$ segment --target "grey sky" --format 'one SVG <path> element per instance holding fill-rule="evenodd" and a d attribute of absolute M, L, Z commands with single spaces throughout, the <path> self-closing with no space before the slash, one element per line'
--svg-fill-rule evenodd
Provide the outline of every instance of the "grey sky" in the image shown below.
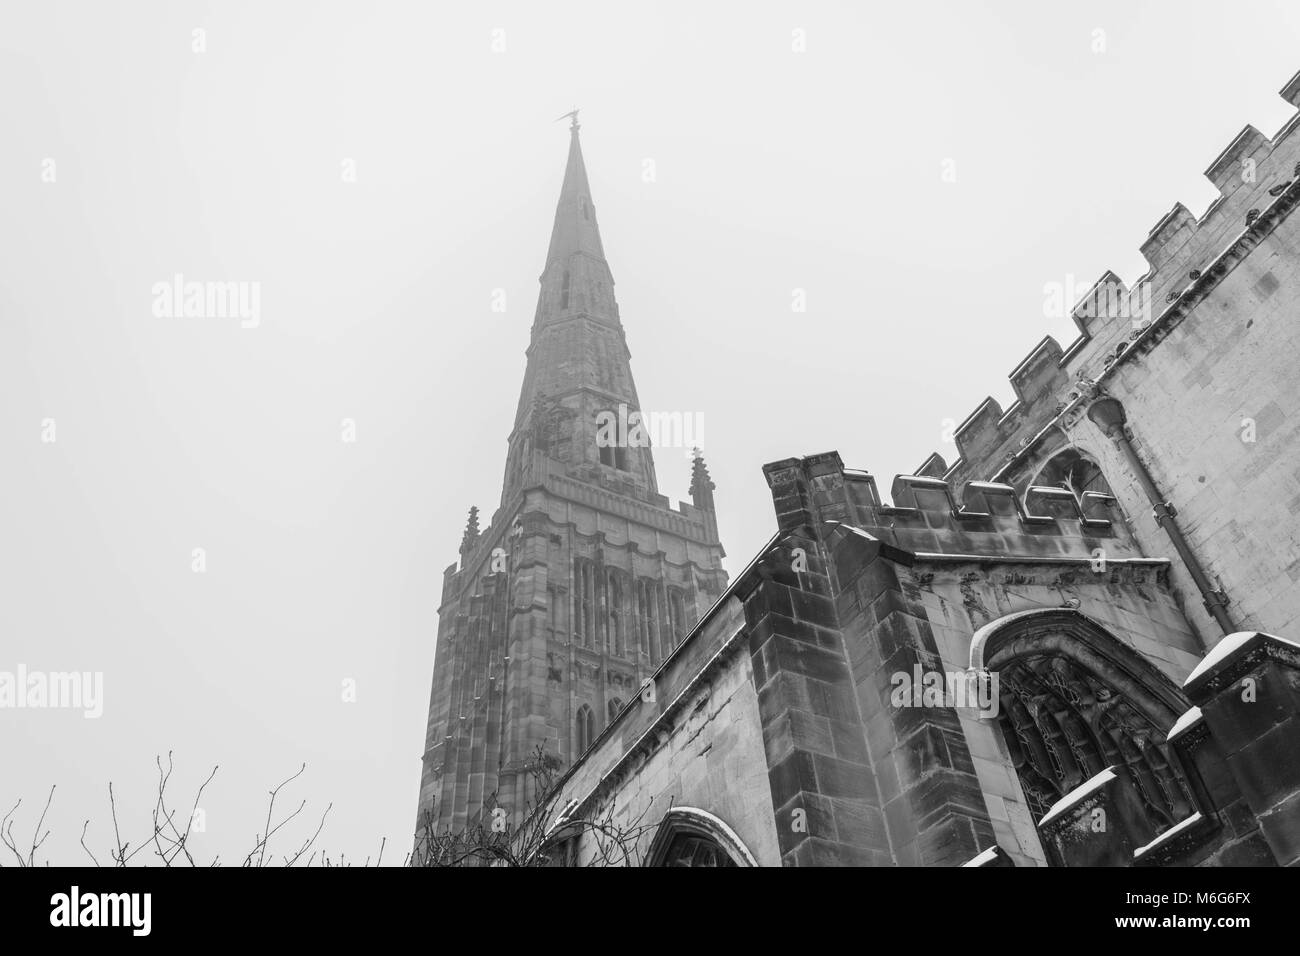
<path fill-rule="evenodd" d="M 1045 333 L 1073 340 L 1069 319 L 1044 316 L 1045 283 L 1089 284 L 1109 267 L 1131 283 L 1145 270 L 1137 246 L 1178 199 L 1199 214 L 1216 194 L 1201 173 L 1248 121 L 1270 136 L 1291 111 L 1275 93 L 1300 65 L 1300 7 L 1288 3 L 846 4 L 7 3 L 0 10 L 0 209 L 0 434 L 6 462 L 0 506 L 0 667 L 104 672 L 104 716 L 53 710 L 0 711 L 0 803 L 40 804 L 55 782 L 50 858 L 74 862 L 83 819 L 97 851 L 110 840 L 106 782 L 114 780 L 126 839 L 144 837 L 156 754 L 175 750 L 183 801 L 218 762 L 196 851 L 234 864 L 262 825 L 266 790 L 307 762 L 285 805 L 335 806 L 321 842 L 360 861 L 388 836 L 387 860 L 400 860 L 413 820 L 442 569 L 454 560 L 468 506 L 494 510 L 568 137 L 556 115 L 581 106 L 584 154 L 644 406 L 701 415 L 731 571 L 739 569 L 774 529 L 762 463 L 831 449 L 884 479 L 954 447 L 942 435 L 989 394 L 1008 404 L 1007 374 Z M 192 280 L 260 282 L 261 322 L 156 317 L 150 289 L 179 273 Z M 690 464 L 668 449 L 656 457 L 661 490 L 685 498 Z M 206 549 L 206 573 L 192 572 L 192 549 Z M 791 312 L 793 290 L 805 290 L 807 312 Z M 41 442 L 43 420 L 56 422 L 57 442 Z M 342 419 L 355 421 L 356 442 L 341 441 Z M 193 29 L 206 30 L 206 52 L 193 52 Z M 491 311 L 495 289 L 506 290 L 506 312 Z M 356 681 L 356 703 L 340 700 L 347 679 Z"/>

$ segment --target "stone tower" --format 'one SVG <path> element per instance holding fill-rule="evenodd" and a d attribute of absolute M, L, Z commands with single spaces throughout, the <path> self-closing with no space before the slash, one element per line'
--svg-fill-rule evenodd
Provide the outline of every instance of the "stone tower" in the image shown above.
<path fill-rule="evenodd" d="M 472 508 L 457 562 L 445 570 L 416 827 L 431 817 L 439 831 L 459 829 L 475 819 L 491 795 L 517 819 L 533 796 L 528 764 L 540 744 L 566 768 L 585 751 L 647 678 L 654 674 L 726 587 L 710 478 L 701 456 L 689 448 L 662 448 L 674 435 L 659 435 L 662 454 L 691 476 L 692 503 L 674 507 L 658 490 L 648 424 L 681 424 L 677 414 L 642 417 L 628 350 L 589 187 L 575 116 L 564 178 L 543 273 L 516 418 L 510 433 L 500 506 L 483 531 Z"/>

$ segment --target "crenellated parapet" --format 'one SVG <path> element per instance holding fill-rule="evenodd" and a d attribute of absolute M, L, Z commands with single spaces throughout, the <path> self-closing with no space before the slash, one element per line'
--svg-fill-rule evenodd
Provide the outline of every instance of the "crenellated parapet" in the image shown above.
<path fill-rule="evenodd" d="M 1070 490 L 1058 487 L 1031 486 L 1021 495 L 1010 484 L 976 481 L 968 482 L 962 490 L 960 503 L 956 500 L 953 487 L 943 479 L 921 476 L 897 475 L 891 487 L 892 506 L 882 508 L 882 513 L 893 515 L 908 515 L 920 512 L 950 514 L 956 522 L 980 522 L 999 516 L 1016 519 L 1024 526 L 1041 527 L 1059 521 L 1077 521 L 1081 527 L 1102 534 L 1108 534 L 1112 526 L 1110 510 L 1116 500 L 1113 496 L 1089 491 L 1079 501 Z"/>
<path fill-rule="evenodd" d="M 977 479 L 997 478 L 1009 460 L 1030 443 L 1068 406 L 1115 365 L 1160 338 L 1160 328 L 1181 321 L 1193 301 L 1228 272 L 1233 251 L 1243 255 L 1250 250 L 1244 240 L 1274 228 L 1300 201 L 1300 114 L 1296 112 L 1271 139 L 1249 124 L 1237 134 L 1204 172 L 1220 194 L 1198 219 L 1180 201 L 1155 224 L 1140 247 L 1149 269 L 1130 286 L 1112 271 L 1107 270 L 1069 312 L 1080 335 L 1064 349 L 1052 336 L 1045 336 L 1009 374 L 1014 401 L 1006 410 L 992 397 L 985 398 L 957 427 L 953 436 L 959 457 L 951 463 L 934 453 L 915 470 L 918 476 L 944 478 L 958 486 Z M 1300 109 L 1300 76 L 1299 72 L 1281 89 L 1281 97 Z"/>
<path fill-rule="evenodd" d="M 1141 557 L 1110 495 L 1090 492 L 1077 499 L 1071 491 L 1056 487 L 1031 487 L 1022 493 L 1007 483 L 972 481 L 959 489 L 946 479 L 925 475 L 897 475 L 892 482 L 889 502 L 882 500 L 874 477 L 866 472 L 844 468 L 837 452 L 786 460 L 764 466 L 775 500 L 782 531 L 839 523 L 858 528 L 896 547 L 921 555 L 989 557 L 1010 560 L 1095 559 L 1099 551 L 1110 560 Z"/>

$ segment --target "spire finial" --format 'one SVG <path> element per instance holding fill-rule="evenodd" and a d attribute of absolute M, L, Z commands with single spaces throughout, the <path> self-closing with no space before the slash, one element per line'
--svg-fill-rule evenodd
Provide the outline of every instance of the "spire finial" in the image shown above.
<path fill-rule="evenodd" d="M 597 260 L 605 260 L 592 203 L 591 192 L 583 159 L 577 119 L 578 113 L 576 109 L 558 118 L 557 122 L 567 117 L 572 120 L 566 166 L 546 261 L 548 269 L 559 259 L 581 252 Z M 613 307 L 606 303 L 606 312 L 613 313 Z"/>
<path fill-rule="evenodd" d="M 469 508 L 467 525 L 462 538 L 461 549 L 462 554 L 468 550 L 472 549 L 477 542 L 480 533 L 478 520 L 479 510 L 476 506 Z"/>
<path fill-rule="evenodd" d="M 716 487 L 710 476 L 700 448 L 695 446 L 692 450 L 693 461 L 692 466 L 692 476 L 689 491 L 696 506 L 705 510 L 714 511 L 713 493 Z"/>
<path fill-rule="evenodd" d="M 573 132 L 581 128 L 578 122 L 578 117 L 579 109 L 575 107 L 575 109 L 556 118 L 556 122 L 563 119 L 568 118 L 571 120 L 570 128 Z"/>

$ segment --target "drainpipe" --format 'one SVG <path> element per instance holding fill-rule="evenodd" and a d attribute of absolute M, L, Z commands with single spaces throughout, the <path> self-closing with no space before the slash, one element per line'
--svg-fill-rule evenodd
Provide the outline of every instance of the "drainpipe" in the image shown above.
<path fill-rule="evenodd" d="M 1087 413 L 1090 420 L 1112 439 L 1126 460 L 1152 506 L 1155 520 L 1165 531 L 1203 598 L 1204 606 L 1226 636 L 1236 630 L 1225 609 L 1230 600 L 1223 590 L 1213 587 L 1176 522 L 1176 509 L 1160 492 L 1146 466 L 1133 447 L 1130 438 L 1130 431 L 1126 426 L 1126 413 L 1121 403 L 1113 397 L 1105 396 L 1092 403 Z"/>

